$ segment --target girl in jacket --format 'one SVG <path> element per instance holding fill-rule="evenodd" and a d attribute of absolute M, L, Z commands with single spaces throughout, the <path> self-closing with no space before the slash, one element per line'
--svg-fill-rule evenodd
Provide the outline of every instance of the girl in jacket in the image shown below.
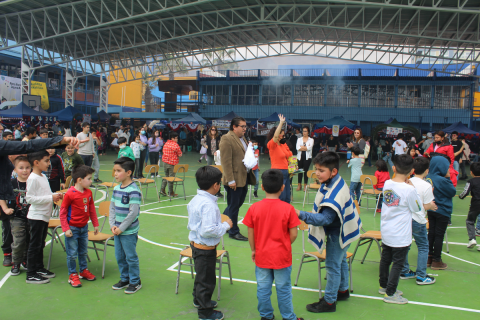
<path fill-rule="evenodd" d="M 297 152 L 298 168 L 304 170 L 304 174 L 298 174 L 298 186 L 296 191 L 301 191 L 302 187 L 302 178 L 304 178 L 304 188 L 306 189 L 308 182 L 308 178 L 307 173 L 310 167 L 312 160 L 312 152 L 314 141 L 310 136 L 310 129 L 308 126 L 304 126 L 302 130 L 303 136 L 297 139 L 296 148 Z"/>
<path fill-rule="evenodd" d="M 445 132 L 440 130 L 435 133 L 434 137 L 434 141 L 425 152 L 423 156 L 430 157 L 430 153 L 438 153 L 446 155 L 450 160 L 450 165 L 449 169 L 450 175 L 450 179 L 456 188 L 457 182 L 458 171 L 455 170 L 453 166 L 454 160 L 454 154 L 453 147 L 450 143 L 446 141 Z"/>

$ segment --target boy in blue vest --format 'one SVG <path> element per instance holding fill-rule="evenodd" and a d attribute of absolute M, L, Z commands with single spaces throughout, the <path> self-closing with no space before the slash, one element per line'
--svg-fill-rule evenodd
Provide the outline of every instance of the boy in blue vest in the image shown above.
<path fill-rule="evenodd" d="M 138 291 L 141 287 L 139 264 L 139 260 L 136 250 L 136 246 L 138 238 L 139 223 L 138 219 L 140 210 L 141 198 L 141 194 L 136 184 L 132 180 L 132 175 L 135 168 L 135 164 L 129 157 L 121 157 L 114 162 L 114 172 L 115 178 L 119 184 L 114 188 L 109 213 L 109 222 L 111 230 L 114 235 L 115 253 L 120 272 L 120 281 L 111 287 L 115 290 L 119 290 L 126 288 L 125 293 L 132 294 Z"/>
<path fill-rule="evenodd" d="M 316 195 L 313 212 L 297 211 L 300 219 L 310 225 L 309 242 L 321 253 L 326 247 L 326 258 L 325 265 L 327 273 L 327 283 L 324 296 L 318 302 L 306 305 L 307 310 L 314 313 L 331 312 L 336 312 L 336 302 L 349 299 L 349 271 L 346 257 L 347 251 L 351 243 L 356 241 L 360 236 L 361 220 L 350 193 L 349 187 L 338 173 L 339 167 L 339 157 L 337 153 L 329 151 L 317 155 L 314 159 L 315 173 L 321 185 Z"/>

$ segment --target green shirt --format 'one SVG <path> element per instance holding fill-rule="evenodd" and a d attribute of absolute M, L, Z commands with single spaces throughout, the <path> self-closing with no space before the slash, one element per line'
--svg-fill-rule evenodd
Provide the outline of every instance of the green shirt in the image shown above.
<path fill-rule="evenodd" d="M 111 227 L 116 226 L 122 230 L 122 235 L 125 235 L 137 233 L 139 229 L 139 223 L 138 219 L 140 211 L 141 198 L 141 194 L 135 182 L 131 182 L 127 187 L 122 188 L 120 184 L 115 187 L 113 193 L 111 200 L 109 220 Z"/>
<path fill-rule="evenodd" d="M 128 157 L 132 159 L 135 163 L 135 158 L 132 149 L 128 146 L 127 146 L 123 149 L 119 149 L 118 158 L 124 157 Z"/>
<path fill-rule="evenodd" d="M 62 153 L 62 158 L 64 166 L 65 176 L 66 177 L 70 176 L 71 174 L 72 169 L 77 165 L 83 165 L 84 163 L 83 159 L 74 150 L 74 154 L 70 157 L 67 152 Z"/>

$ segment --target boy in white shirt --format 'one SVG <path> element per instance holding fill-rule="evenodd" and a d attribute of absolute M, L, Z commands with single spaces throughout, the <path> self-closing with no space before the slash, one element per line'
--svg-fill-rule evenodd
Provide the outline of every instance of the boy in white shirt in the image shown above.
<path fill-rule="evenodd" d="M 403 154 L 405 154 L 405 153 L 407 146 L 405 142 L 403 140 L 403 134 L 399 133 L 397 137 L 399 139 L 395 141 L 393 145 L 395 152 L 395 156 Z"/>
<path fill-rule="evenodd" d="M 393 170 L 395 174 L 394 178 L 385 182 L 383 190 L 383 203 L 381 215 L 382 255 L 381 255 L 379 280 L 380 286 L 379 293 L 384 294 L 384 303 L 405 304 L 409 301 L 402 297 L 402 292 L 397 290 L 400 274 L 404 266 L 406 257 L 412 242 L 412 214 L 421 210 L 421 200 L 409 178 L 413 171 L 413 158 L 405 153 L 404 155 L 395 156 Z M 393 261 L 392 269 L 389 268 Z"/>
<path fill-rule="evenodd" d="M 423 206 L 420 211 L 413 213 L 412 230 L 414 239 L 418 249 L 417 267 L 416 272 L 409 269 L 408 254 L 406 258 L 402 273 L 400 275 L 400 279 L 404 280 L 416 278 L 416 283 L 419 285 L 427 285 L 435 283 L 436 280 L 432 277 L 428 276 L 426 272 L 429 249 L 428 237 L 426 223 L 427 225 L 426 210 L 431 210 L 436 211 L 437 207 L 434 201 L 433 189 L 431 184 L 423 179 L 429 174 L 429 162 L 428 158 L 422 157 L 416 157 L 413 166 L 415 176 L 410 179 L 422 201 Z"/>
<path fill-rule="evenodd" d="M 26 283 L 35 284 L 41 284 L 48 283 L 50 278 L 54 278 L 56 275 L 45 268 L 43 262 L 43 251 L 47 234 L 49 221 L 53 210 L 53 203 L 63 198 L 62 193 L 52 193 L 47 177 L 42 172 L 46 172 L 50 164 L 50 155 L 46 150 L 28 154 L 28 159 L 33 168 L 31 173 L 27 180 L 26 202 L 31 205 L 27 216 L 30 228 L 30 240 L 27 255 L 27 276 Z"/>

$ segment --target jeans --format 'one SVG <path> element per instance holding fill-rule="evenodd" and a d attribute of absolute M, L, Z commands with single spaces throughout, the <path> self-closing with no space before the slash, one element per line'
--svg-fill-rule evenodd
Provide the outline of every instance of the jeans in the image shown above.
<path fill-rule="evenodd" d="M 11 230 L 11 234 L 13 238 L 13 241 L 11 245 L 13 262 L 15 264 L 19 264 L 27 261 L 27 253 L 29 245 L 30 236 L 28 220 L 16 217 L 14 217 L 10 220 Z"/>
<path fill-rule="evenodd" d="M 210 165 L 214 164 L 214 156 L 207 155 L 207 165 Z"/>
<path fill-rule="evenodd" d="M 171 164 L 164 163 L 164 177 L 172 177 L 175 175 L 174 172 L 174 165 L 169 165 Z M 172 194 L 173 194 L 173 182 L 168 182 L 169 189 L 169 193 Z M 162 183 L 161 190 L 165 190 L 167 184 L 167 180 L 163 180 Z"/>
<path fill-rule="evenodd" d="M 480 211 L 474 211 L 470 210 L 467 216 L 466 222 L 466 226 L 469 239 L 470 240 L 475 239 L 476 235 L 475 234 L 475 222 L 478 216 L 479 218 L 480 214 Z M 480 224 L 480 219 L 477 220 L 479 221 L 477 225 Z"/>
<path fill-rule="evenodd" d="M 133 234 L 114 236 L 115 254 L 120 273 L 120 277 L 122 282 L 128 282 L 135 285 L 139 283 L 140 279 L 139 259 L 136 251 L 136 247 L 138 239 L 138 233 Z"/>
<path fill-rule="evenodd" d="M 191 244 L 192 254 L 194 262 L 195 272 L 196 272 L 193 290 L 193 295 L 194 303 L 201 306 L 198 309 L 198 314 L 199 318 L 208 318 L 213 312 L 213 307 L 211 304 L 211 300 L 216 284 L 216 275 L 215 271 L 216 265 L 216 250 L 204 250 L 196 248 Z"/>
<path fill-rule="evenodd" d="M 43 253 L 45 245 L 45 241 L 47 236 L 48 226 L 48 222 L 41 220 L 33 220 L 29 219 L 30 231 L 30 240 L 27 255 L 27 276 L 34 276 L 39 270 L 44 268 L 43 257 Z"/>
<path fill-rule="evenodd" d="M 8 254 L 12 253 L 12 249 L 11 247 L 13 240 L 11 228 L 11 224 L 10 219 L 6 218 L 8 219 L 2 220 L 2 250 L 4 254 Z"/>
<path fill-rule="evenodd" d="M 225 187 L 227 194 L 227 206 L 223 213 L 229 217 L 232 221 L 232 228 L 226 232 L 233 236 L 237 234 L 241 231 L 238 226 L 238 215 L 240 207 L 242 206 L 245 200 L 248 190 L 248 183 L 243 187 L 236 187 L 236 191 L 228 186 Z"/>
<path fill-rule="evenodd" d="M 443 244 L 444 237 L 450 218 L 433 211 L 428 211 L 429 229 L 428 233 L 429 247 L 429 255 L 432 256 L 433 261 L 441 261 L 441 256 Z"/>
<path fill-rule="evenodd" d="M 424 278 L 428 275 L 426 274 L 428 256 L 429 246 L 427 233 L 426 224 L 421 224 L 414 220 L 412 220 L 412 231 L 413 237 L 417 246 L 418 250 L 417 264 L 416 273 L 418 277 Z M 402 273 L 406 274 L 410 270 L 410 266 L 408 260 L 408 254 L 406 255 L 404 267 Z M 410 250 L 411 245 L 408 249 Z"/>
<path fill-rule="evenodd" d="M 261 317 L 268 319 L 272 319 L 274 315 L 270 297 L 272 293 L 272 286 L 274 279 L 277 293 L 278 306 L 283 319 L 288 320 L 298 319 L 297 318 L 293 310 L 292 296 L 291 277 L 292 266 L 280 269 L 268 269 L 257 267 L 255 269 L 257 284 L 257 291 L 258 307 L 257 307 Z"/>
<path fill-rule="evenodd" d="M 92 165 L 93 159 L 93 155 L 80 155 L 80 156 L 82 159 L 85 165 L 91 167 Z"/>
<path fill-rule="evenodd" d="M 378 195 L 380 198 L 378 202 L 377 209 L 381 210 L 382 209 L 383 199 L 383 192 Z M 378 188 L 375 190 L 382 191 L 383 191 L 383 188 Z"/>
<path fill-rule="evenodd" d="M 347 260 L 347 251 L 350 245 L 348 245 L 342 249 L 339 240 L 339 232 L 333 232 L 328 234 L 327 233 L 326 250 L 326 257 L 325 266 L 327 274 L 327 281 L 324 298 L 327 303 L 334 303 L 337 299 L 338 291 L 344 291 L 349 289 L 349 272 Z"/>
<path fill-rule="evenodd" d="M 94 175 L 94 179 L 99 179 L 100 165 L 98 153 L 98 151 L 95 155 L 94 159 L 93 157 L 92 167 L 95 171 Z"/>
<path fill-rule="evenodd" d="M 409 246 L 405 247 L 392 247 L 382 244 L 382 253 L 381 257 L 379 271 L 380 269 L 379 283 L 381 288 L 386 288 L 386 292 L 388 296 L 392 296 L 396 291 L 400 277 L 401 273 L 405 263 L 405 259 L 408 253 Z M 392 267 L 390 271 L 390 266 L 393 263 Z"/>
<path fill-rule="evenodd" d="M 253 172 L 255 175 L 256 181 L 256 185 L 254 187 L 254 192 L 257 192 L 258 191 L 259 183 L 259 169 L 255 169 L 257 170 L 253 170 Z"/>
<path fill-rule="evenodd" d="M 76 268 L 76 260 L 78 255 L 79 271 L 81 272 L 87 268 L 88 232 L 88 224 L 83 227 L 78 227 L 70 226 L 70 230 L 72 231 L 72 237 L 65 237 L 65 245 L 67 256 L 67 263 L 69 275 L 77 273 Z"/>
<path fill-rule="evenodd" d="M 455 169 L 458 173 L 459 171 L 459 162 L 455 160 L 453 164 L 454 171 Z"/>
<path fill-rule="evenodd" d="M 392 159 L 392 155 L 391 153 L 387 153 L 383 158 L 384 162 L 385 160 L 392 168 L 394 165 Z"/>
<path fill-rule="evenodd" d="M 355 199 L 358 201 L 360 200 L 360 196 L 362 184 L 361 182 L 350 182 L 350 192 L 352 200 L 356 200 Z"/>
<path fill-rule="evenodd" d="M 283 176 L 284 189 L 280 195 L 279 199 L 285 202 L 290 203 L 291 199 L 291 188 L 289 174 L 288 169 L 281 169 L 280 171 L 282 172 Z"/>
<path fill-rule="evenodd" d="M 479 230 L 480 230 L 480 218 L 476 217 L 479 218 L 477 220 L 476 229 Z"/>

